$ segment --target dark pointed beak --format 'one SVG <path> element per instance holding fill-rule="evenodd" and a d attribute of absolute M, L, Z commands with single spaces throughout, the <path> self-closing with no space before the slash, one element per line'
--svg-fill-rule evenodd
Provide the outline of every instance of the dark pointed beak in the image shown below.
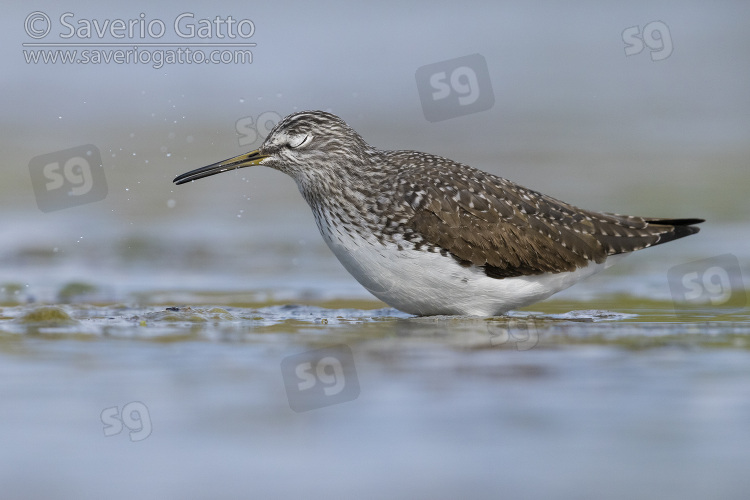
<path fill-rule="evenodd" d="M 259 150 L 255 150 L 248 153 L 244 154 L 187 172 L 176 177 L 173 182 L 178 185 L 210 176 L 231 170 L 258 165 L 264 159 L 269 156 L 261 154 Z"/>

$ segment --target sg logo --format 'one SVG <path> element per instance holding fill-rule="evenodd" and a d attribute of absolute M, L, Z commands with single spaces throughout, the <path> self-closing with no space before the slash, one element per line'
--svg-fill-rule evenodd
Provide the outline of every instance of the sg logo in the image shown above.
<path fill-rule="evenodd" d="M 259 114 L 255 123 L 252 117 L 248 117 L 240 118 L 236 123 L 236 129 L 238 136 L 238 142 L 241 147 L 253 144 L 259 139 L 263 139 L 268 136 L 273 127 L 281 121 L 281 116 L 277 113 L 273 111 L 267 111 Z"/>
<path fill-rule="evenodd" d="M 746 304 L 746 295 L 739 261 L 736 256 L 728 254 L 718 256 L 675 266 L 668 270 L 668 279 L 675 305 L 675 309 L 687 308 L 691 306 L 721 308 L 722 314 L 734 309 L 742 309 Z"/>
<path fill-rule="evenodd" d="M 148 409 L 142 402 L 135 401 L 124 405 L 120 414 L 118 407 L 105 408 L 101 413 L 101 421 L 104 425 L 104 435 L 108 437 L 116 435 L 123 431 L 123 425 L 130 430 L 129 435 L 132 442 L 140 441 L 149 437 L 152 431 L 152 426 L 149 414 Z"/>
<path fill-rule="evenodd" d="M 35 157 L 29 162 L 29 169 L 37 204 L 41 211 L 48 212 L 101 200 L 105 198 L 108 192 L 106 180 L 99 150 L 93 145 L 84 145 L 73 148 Z"/>
<path fill-rule="evenodd" d="M 418 90 L 425 118 L 429 121 L 434 122 L 487 110 L 494 106 L 494 96 L 486 60 L 479 53 L 420 67 L 415 74 Z"/>
<path fill-rule="evenodd" d="M 49 180 L 45 187 L 47 191 L 55 190 L 64 186 L 67 182 L 70 186 L 70 190 L 67 195 L 76 196 L 84 195 L 89 192 L 93 186 L 92 172 L 89 164 L 86 159 L 77 156 L 67 160 L 61 168 L 60 162 L 53 162 L 44 166 L 43 171 L 45 178 Z"/>
<path fill-rule="evenodd" d="M 434 74 L 430 77 L 430 83 L 433 88 L 437 90 L 432 93 L 432 99 L 435 101 L 449 97 L 452 91 L 455 91 L 458 97 L 458 101 L 461 106 L 466 106 L 475 102 L 479 96 L 479 92 L 477 76 L 474 70 L 466 66 L 460 66 L 452 71 L 448 82 L 448 78 L 446 72 L 442 71 Z"/>
<path fill-rule="evenodd" d="M 336 357 L 328 356 L 319 360 L 313 369 L 312 362 L 307 361 L 297 365 L 295 372 L 296 376 L 302 381 L 297 384 L 298 391 L 304 391 L 314 388 L 319 382 L 322 385 L 325 396 L 334 396 L 340 393 L 345 387 L 346 383 L 342 364 Z"/>
<path fill-rule="evenodd" d="M 525 351 L 531 349 L 537 345 L 539 341 L 539 336 L 533 319 L 522 319 L 508 318 L 507 320 L 495 321 L 491 321 L 487 323 L 487 328 L 490 335 L 490 344 L 493 346 L 507 346 L 514 345 L 517 351 Z"/>
<path fill-rule="evenodd" d="M 622 34 L 622 40 L 626 44 L 625 51 L 626 56 L 631 56 L 641 53 L 644 49 L 644 45 L 649 48 L 652 61 L 659 61 L 667 58 L 672 54 L 673 48 L 670 32 L 668 26 L 664 23 L 660 21 L 654 21 L 645 25 L 641 34 L 639 26 L 630 27 L 624 30 Z"/>
<path fill-rule="evenodd" d="M 332 347 L 310 351 L 287 357 L 282 360 L 281 367 L 287 395 L 291 409 L 297 412 L 301 412 L 354 400 L 359 396 L 360 389 L 351 349 L 346 344 Z"/>

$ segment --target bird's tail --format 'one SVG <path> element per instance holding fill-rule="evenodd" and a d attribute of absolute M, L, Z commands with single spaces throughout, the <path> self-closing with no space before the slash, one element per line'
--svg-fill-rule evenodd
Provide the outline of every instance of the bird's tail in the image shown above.
<path fill-rule="evenodd" d="M 661 226 L 665 231 L 661 233 L 657 244 L 661 244 L 694 234 L 699 232 L 700 228 L 694 226 L 705 221 L 704 219 L 694 218 L 677 219 L 655 218 L 643 218 L 650 226 Z"/>

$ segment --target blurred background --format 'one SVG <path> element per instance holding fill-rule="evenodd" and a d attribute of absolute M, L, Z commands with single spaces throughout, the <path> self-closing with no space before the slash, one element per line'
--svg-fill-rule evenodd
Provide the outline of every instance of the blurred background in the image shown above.
<path fill-rule="evenodd" d="M 314 5 L 227 2 L 209 5 L 197 2 L 81 4 L 37 3 L 33 9 L 11 6 L 3 20 L 3 151 L 0 205 L 3 212 L 2 258 L 4 279 L 36 286 L 38 296 L 50 283 L 75 277 L 122 290 L 140 286 L 137 275 L 118 272 L 129 258 L 172 274 L 159 279 L 150 272 L 149 283 L 158 287 L 183 286 L 180 275 L 203 254 L 240 252 L 236 259 L 221 261 L 221 266 L 242 265 L 245 254 L 264 259 L 275 286 L 294 288 L 306 255 L 327 252 L 293 180 L 268 169 L 244 170 L 178 188 L 170 182 L 179 173 L 258 147 L 275 120 L 300 109 L 324 109 L 340 115 L 371 144 L 382 149 L 413 149 L 442 155 L 485 170 L 585 208 L 646 216 L 707 218 L 706 235 L 681 242 L 681 251 L 735 231 L 720 231 L 725 223 L 746 229 L 748 170 L 748 37 L 744 2 L 711 4 L 668 2 L 587 2 L 561 6 L 555 2 L 478 4 L 388 2 L 368 9 L 341 1 Z M 137 43 L 186 43 L 252 42 L 252 63 L 200 64 L 114 63 L 76 64 L 32 62 L 58 47 L 22 46 L 31 43 L 125 43 L 125 47 L 65 46 L 62 50 L 177 50 L 170 46 L 146 47 Z M 32 158 L 90 144 L 100 151 L 107 191 L 95 201 L 42 212 L 34 191 L 29 167 Z M 484 57 L 494 101 L 485 109 L 438 121 L 427 121 L 415 75 L 419 68 L 473 54 Z M 98 35 L 92 23 L 119 20 L 136 22 L 134 39 Z M 329 257 L 314 261 L 344 288 L 352 282 Z M 251 37 L 229 39 L 227 26 L 214 19 L 252 20 L 239 27 Z M 157 20 L 167 28 L 162 38 L 140 37 L 140 28 L 158 30 Z M 51 260 L 68 263 L 52 272 L 35 272 Z M 197 35 L 202 20 L 212 21 L 213 32 Z M 185 13 L 178 29 L 189 38 L 177 36 L 173 22 Z M 48 25 L 48 35 L 34 39 L 25 30 L 43 34 Z M 31 258 L 34 266 L 13 274 Z M 30 16 L 39 10 L 50 22 Z M 252 286 L 248 275 L 237 285 Z"/>
<path fill-rule="evenodd" d="M 175 175 L 257 148 L 275 121 L 298 110 L 317 109 L 335 112 L 378 149 L 416 149 L 457 160 L 587 209 L 656 217 L 707 218 L 699 235 L 637 254 L 610 271 L 559 295 L 576 303 L 566 309 L 622 307 L 623 302 L 585 302 L 613 293 L 660 301 L 659 309 L 672 311 L 666 269 L 693 260 L 730 254 L 747 273 L 750 169 L 750 4 L 741 1 L 395 2 L 361 5 L 350 2 L 67 2 L 6 5 L 0 23 L 3 101 L 0 172 L 0 317 L 17 326 L 0 328 L 4 408 L 0 412 L 3 482 L 15 496 L 99 498 L 104 495 L 205 498 L 249 493 L 420 497 L 493 496 L 500 481 L 509 494 L 578 499 L 582 483 L 595 498 L 671 497 L 747 492 L 742 466 L 747 433 L 746 352 L 712 353 L 694 360 L 692 349 L 658 350 L 634 357 L 606 347 L 475 354 L 442 323 L 436 331 L 401 319 L 375 330 L 305 330 L 309 318 L 332 325 L 350 313 L 284 310 L 208 315 L 215 329 L 178 328 L 166 342 L 87 342 L 18 336 L 25 304 L 72 302 L 123 307 L 76 313 L 75 335 L 149 337 L 136 327 L 175 320 L 147 315 L 172 303 L 264 305 L 305 302 L 362 310 L 384 308 L 350 277 L 327 249 L 293 180 L 267 168 L 243 169 L 176 188 Z M 278 370 L 281 356 L 337 340 L 353 346 L 363 392 L 357 402 L 299 415 L 289 412 Z M 102 409 L 141 399 L 152 412 L 154 435 L 142 444 L 102 437 Z M 60 51 L 100 51 L 104 59 L 118 50 L 139 53 L 147 62 L 62 63 Z M 188 46 L 195 53 L 223 49 L 226 63 L 154 62 L 155 54 Z M 581 329 L 561 333 L 601 339 L 612 332 Z M 110 29 L 117 19 L 136 28 L 133 37 Z M 472 73 L 480 93 L 473 106 L 455 104 L 474 92 Z M 165 26 L 163 37 L 140 37 L 140 27 L 157 29 Z M 409 342 L 410 335 L 441 339 L 427 347 Z M 229 37 L 229 15 L 246 36 Z M 90 162 L 92 177 L 84 172 L 71 151 Z M 66 195 L 90 180 L 90 195 Z M 373 473 L 387 462 L 395 467 L 386 477 Z M 231 59 L 250 49 L 252 62 Z"/>

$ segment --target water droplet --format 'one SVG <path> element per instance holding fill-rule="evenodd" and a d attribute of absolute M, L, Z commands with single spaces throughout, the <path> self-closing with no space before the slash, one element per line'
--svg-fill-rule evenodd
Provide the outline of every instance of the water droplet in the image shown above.
<path fill-rule="evenodd" d="M 168 200 L 167 201 L 167 207 L 170 208 L 170 209 L 175 207 L 176 206 L 176 202 L 174 199 L 170 199 Z"/>

